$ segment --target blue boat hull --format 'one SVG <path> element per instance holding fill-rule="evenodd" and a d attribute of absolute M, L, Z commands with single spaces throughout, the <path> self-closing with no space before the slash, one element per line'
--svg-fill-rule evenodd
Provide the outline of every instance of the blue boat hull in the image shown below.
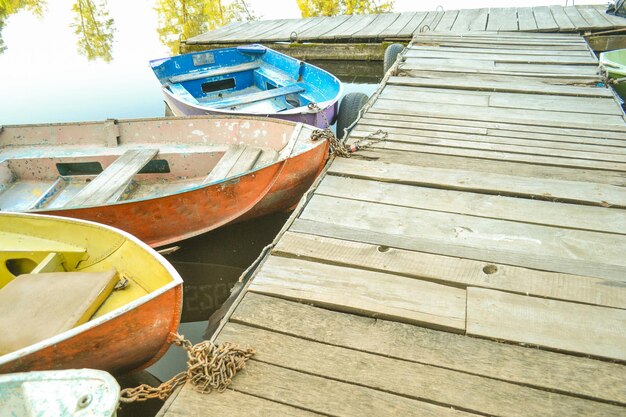
<path fill-rule="evenodd" d="M 218 115 L 230 114 L 264 116 L 305 123 L 323 128 L 335 122 L 338 110 L 338 101 L 342 94 L 342 85 L 338 79 L 324 70 L 259 45 L 252 45 L 243 47 L 218 49 L 150 61 L 150 65 L 161 84 L 165 100 L 175 116 L 180 116 L 209 114 Z"/>

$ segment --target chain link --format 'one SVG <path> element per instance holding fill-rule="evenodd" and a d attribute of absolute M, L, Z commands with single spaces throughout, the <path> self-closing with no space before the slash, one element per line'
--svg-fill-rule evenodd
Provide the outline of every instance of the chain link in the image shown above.
<path fill-rule="evenodd" d="M 387 132 L 380 129 L 355 142 L 349 146 L 346 145 L 345 141 L 341 141 L 329 128 L 329 123 L 325 114 L 316 103 L 312 102 L 307 105 L 309 110 L 318 112 L 322 117 L 327 127 L 323 129 L 317 129 L 312 132 L 311 137 L 313 141 L 324 139 L 329 141 L 332 154 L 339 157 L 350 158 L 356 151 L 370 147 L 370 146 L 387 138 L 388 134 Z M 374 137 L 380 134 L 379 138 Z"/>
<path fill-rule="evenodd" d="M 216 345 L 209 341 L 204 341 L 195 345 L 179 334 L 175 334 L 173 342 L 187 351 L 187 371 L 180 373 L 156 387 L 143 384 L 133 388 L 122 389 L 120 401 L 124 403 L 128 403 L 156 398 L 163 400 L 167 399 L 176 387 L 188 381 L 193 385 L 196 390 L 202 393 L 209 393 L 214 390 L 222 392 L 230 385 L 235 374 L 244 367 L 247 360 L 251 358 L 255 353 L 254 349 L 249 348 L 245 349 L 231 343 Z"/>

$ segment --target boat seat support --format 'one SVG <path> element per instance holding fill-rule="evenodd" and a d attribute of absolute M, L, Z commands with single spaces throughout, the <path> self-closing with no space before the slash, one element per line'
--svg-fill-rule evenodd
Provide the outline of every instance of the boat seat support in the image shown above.
<path fill-rule="evenodd" d="M 296 94 L 305 91 L 304 87 L 298 84 L 293 84 L 287 86 L 259 92 L 250 93 L 219 100 L 214 103 L 210 103 L 209 106 L 216 109 L 221 108 L 226 108 L 275 98 L 291 94 Z"/>
<path fill-rule="evenodd" d="M 92 181 L 65 204 L 64 207 L 81 206 L 86 205 L 91 206 L 109 204 L 116 202 L 127 190 L 131 183 L 134 176 L 158 153 L 158 149 L 134 149 L 127 151 L 111 164 Z"/>

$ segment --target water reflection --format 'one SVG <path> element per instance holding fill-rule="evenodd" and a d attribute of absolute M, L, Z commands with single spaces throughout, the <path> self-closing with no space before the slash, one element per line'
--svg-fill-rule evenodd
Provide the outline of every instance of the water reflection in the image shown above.
<path fill-rule="evenodd" d="M 74 20 L 71 26 L 77 36 L 77 44 L 79 52 L 89 60 L 101 59 L 106 62 L 112 61 L 112 48 L 115 28 L 114 19 L 110 18 L 107 8 L 107 4 L 105 0 L 98 4 L 91 0 L 77 0 L 72 7 L 72 11 L 75 15 Z"/>

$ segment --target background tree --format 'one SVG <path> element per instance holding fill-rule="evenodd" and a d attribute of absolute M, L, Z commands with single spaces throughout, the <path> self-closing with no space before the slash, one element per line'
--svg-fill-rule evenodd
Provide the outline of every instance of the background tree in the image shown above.
<path fill-rule="evenodd" d="M 6 23 L 7 18 L 11 15 L 23 9 L 28 10 L 37 16 L 42 16 L 46 8 L 46 2 L 42 0 L 0 0 L 0 53 L 2 53 L 6 50 L 6 46 L 2 38 L 2 31 Z"/>
<path fill-rule="evenodd" d="M 77 0 L 71 9 L 75 14 L 74 21 L 71 26 L 78 37 L 77 44 L 79 52 L 90 60 L 102 59 L 106 62 L 110 62 L 113 58 L 111 53 L 114 37 L 114 20 L 108 15 L 106 0 L 102 0 L 100 4 L 96 4 L 93 0 Z"/>
<path fill-rule="evenodd" d="M 202 33 L 225 25 L 234 21 L 254 20 L 257 18 L 251 12 L 244 0 L 237 0 L 227 3 L 220 0 L 158 0 L 155 9 L 159 15 L 158 29 L 157 29 L 161 42 L 169 48 L 173 54 L 179 54 L 180 40 L 185 40 Z"/>
<path fill-rule="evenodd" d="M 379 1 L 373 0 L 296 0 L 299 8 L 303 17 L 326 16 L 342 15 L 379 13 L 390 12 L 393 10 L 394 0 L 383 0 Z"/>

